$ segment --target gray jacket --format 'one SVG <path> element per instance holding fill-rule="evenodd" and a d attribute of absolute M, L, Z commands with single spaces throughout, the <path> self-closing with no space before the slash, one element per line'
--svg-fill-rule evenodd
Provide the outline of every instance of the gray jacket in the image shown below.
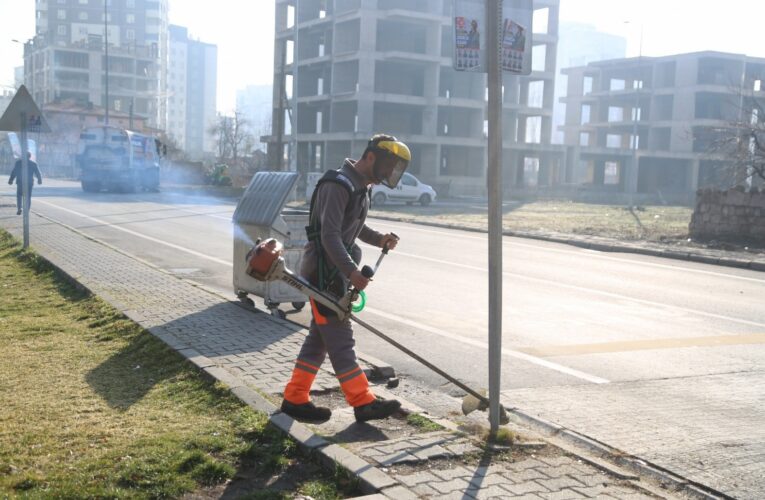
<path fill-rule="evenodd" d="M 383 234 L 369 228 L 365 223 L 369 207 L 369 197 L 351 195 L 346 188 L 336 182 L 323 182 L 317 189 L 314 208 L 315 216 L 318 216 L 321 230 L 320 237 L 324 253 L 330 266 L 337 267 L 341 276 L 347 280 L 352 272 L 357 269 L 357 264 L 361 259 L 361 249 L 355 244 L 356 238 L 371 245 L 380 246 Z M 318 255 L 314 242 L 309 241 L 305 248 L 301 266 L 301 275 L 314 284 L 318 284 Z M 346 159 L 340 172 L 353 182 L 355 189 L 365 188 L 363 177 L 354 169 L 354 160 Z M 352 255 L 345 249 L 352 246 Z"/>

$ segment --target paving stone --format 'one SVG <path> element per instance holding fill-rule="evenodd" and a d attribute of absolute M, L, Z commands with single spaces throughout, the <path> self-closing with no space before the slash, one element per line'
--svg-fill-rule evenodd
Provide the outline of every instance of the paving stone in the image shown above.
<path fill-rule="evenodd" d="M 509 498 L 514 494 L 506 489 L 498 485 L 494 485 L 484 489 L 479 490 L 475 495 L 476 499 L 480 500 L 496 498 L 500 498 L 504 499 Z"/>
<path fill-rule="evenodd" d="M 407 486 L 412 487 L 416 485 L 432 481 L 440 481 L 441 479 L 434 475 L 430 472 L 426 471 L 421 471 L 413 474 L 407 475 L 401 475 L 397 476 L 398 480 Z"/>
<path fill-rule="evenodd" d="M 457 491 L 463 491 L 469 488 L 470 484 L 467 480 L 461 478 L 453 479 L 452 480 L 432 483 L 431 482 L 431 486 L 440 492 L 444 494 Z"/>
<path fill-rule="evenodd" d="M 432 472 L 437 476 L 441 478 L 446 481 L 458 478 L 471 478 L 473 474 L 471 471 L 464 467 L 459 465 L 453 469 L 443 470 L 437 469 L 433 469 Z"/>
<path fill-rule="evenodd" d="M 418 496 L 416 494 L 405 488 L 400 486 L 393 486 L 395 487 L 388 488 L 382 491 L 382 493 L 385 497 L 390 498 L 396 500 L 417 500 Z"/>
<path fill-rule="evenodd" d="M 422 497 L 434 497 L 438 498 L 441 494 L 441 493 L 433 488 L 431 484 L 427 484 L 423 483 L 424 484 L 419 484 L 411 488 L 416 494 Z"/>
<path fill-rule="evenodd" d="M 542 485 L 550 491 L 555 491 L 567 488 L 571 488 L 576 487 L 583 486 L 583 483 L 569 476 L 563 476 L 558 478 L 550 479 L 540 479 L 535 481 Z"/>
<path fill-rule="evenodd" d="M 545 494 L 551 490 L 546 488 L 540 484 L 534 481 L 529 481 L 527 482 L 510 484 L 505 486 L 508 490 L 515 495 L 520 495 L 530 493 L 535 493 Z"/>

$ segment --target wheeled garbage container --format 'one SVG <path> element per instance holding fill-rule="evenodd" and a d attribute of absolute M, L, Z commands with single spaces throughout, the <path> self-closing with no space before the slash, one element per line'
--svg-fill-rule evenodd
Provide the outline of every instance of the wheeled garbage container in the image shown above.
<path fill-rule="evenodd" d="M 234 235 L 233 264 L 233 283 L 236 294 L 243 301 L 255 305 L 247 295 L 251 294 L 263 298 L 265 306 L 274 316 L 285 317 L 285 312 L 279 308 L 280 304 L 289 303 L 296 309 L 301 310 L 308 299 L 305 295 L 280 280 L 268 282 L 262 282 L 254 279 L 246 273 L 246 255 L 258 240 L 274 238 L 282 242 L 284 249 L 284 257 L 287 268 L 295 272 L 299 272 L 306 239 L 305 227 L 308 223 L 309 211 L 287 209 L 283 208 L 298 181 L 298 174 L 293 172 L 258 172 L 253 177 L 237 206 L 233 215 Z"/>

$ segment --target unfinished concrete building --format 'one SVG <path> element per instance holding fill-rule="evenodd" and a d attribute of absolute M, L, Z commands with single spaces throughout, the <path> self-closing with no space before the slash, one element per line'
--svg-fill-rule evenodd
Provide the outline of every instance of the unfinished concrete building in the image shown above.
<path fill-rule="evenodd" d="M 276 30 L 272 134 L 262 139 L 268 143 L 270 168 L 295 169 L 302 173 L 319 172 L 339 167 L 345 157 L 359 157 L 372 133 L 388 132 L 405 141 L 412 148 L 413 158 L 409 171 L 438 189 L 440 195 L 483 195 L 486 191 L 486 75 L 457 72 L 452 67 L 453 25 L 453 0 L 276 0 Z M 527 77 L 505 76 L 504 111 L 504 184 L 508 188 L 556 183 L 562 174 L 564 149 L 551 144 L 559 0 L 534 0 L 533 73 Z"/>
<path fill-rule="evenodd" d="M 564 69 L 568 77 L 568 94 L 563 100 L 567 105 L 564 143 L 568 146 L 566 182 L 588 192 L 591 198 L 656 201 L 691 203 L 698 188 L 707 186 L 730 187 L 732 179 L 724 173 L 730 172 L 731 160 L 716 147 L 727 137 L 735 136 L 737 123 L 761 120 L 753 109 L 753 100 L 765 98 L 761 82 L 765 74 L 765 60 L 741 55 L 715 52 L 700 52 L 662 57 L 644 57 L 595 62 L 586 66 Z"/>

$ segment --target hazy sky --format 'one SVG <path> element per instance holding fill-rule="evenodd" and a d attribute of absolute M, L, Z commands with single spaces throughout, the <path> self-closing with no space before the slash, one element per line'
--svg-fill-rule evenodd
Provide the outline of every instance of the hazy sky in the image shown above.
<path fill-rule="evenodd" d="M 643 55 L 661 55 L 704 50 L 716 50 L 765 57 L 765 46 L 761 26 L 765 17 L 765 0 L 729 0 L 723 1 L 685 0 L 561 0 L 561 21 L 588 23 L 603 31 L 623 36 L 628 39 L 628 55 L 637 55 L 640 44 L 641 24 L 643 28 Z M 225 112 L 234 109 L 236 90 L 250 84 L 270 84 L 273 76 L 273 58 L 274 0 L 217 0 L 208 4 L 191 0 L 170 0 L 170 22 L 188 27 L 191 36 L 218 46 L 218 108 Z M 10 39 L 25 40 L 34 35 L 34 0 L 0 0 L 0 84 L 9 85 L 13 83 L 13 67 L 22 64 L 22 47 Z"/>

